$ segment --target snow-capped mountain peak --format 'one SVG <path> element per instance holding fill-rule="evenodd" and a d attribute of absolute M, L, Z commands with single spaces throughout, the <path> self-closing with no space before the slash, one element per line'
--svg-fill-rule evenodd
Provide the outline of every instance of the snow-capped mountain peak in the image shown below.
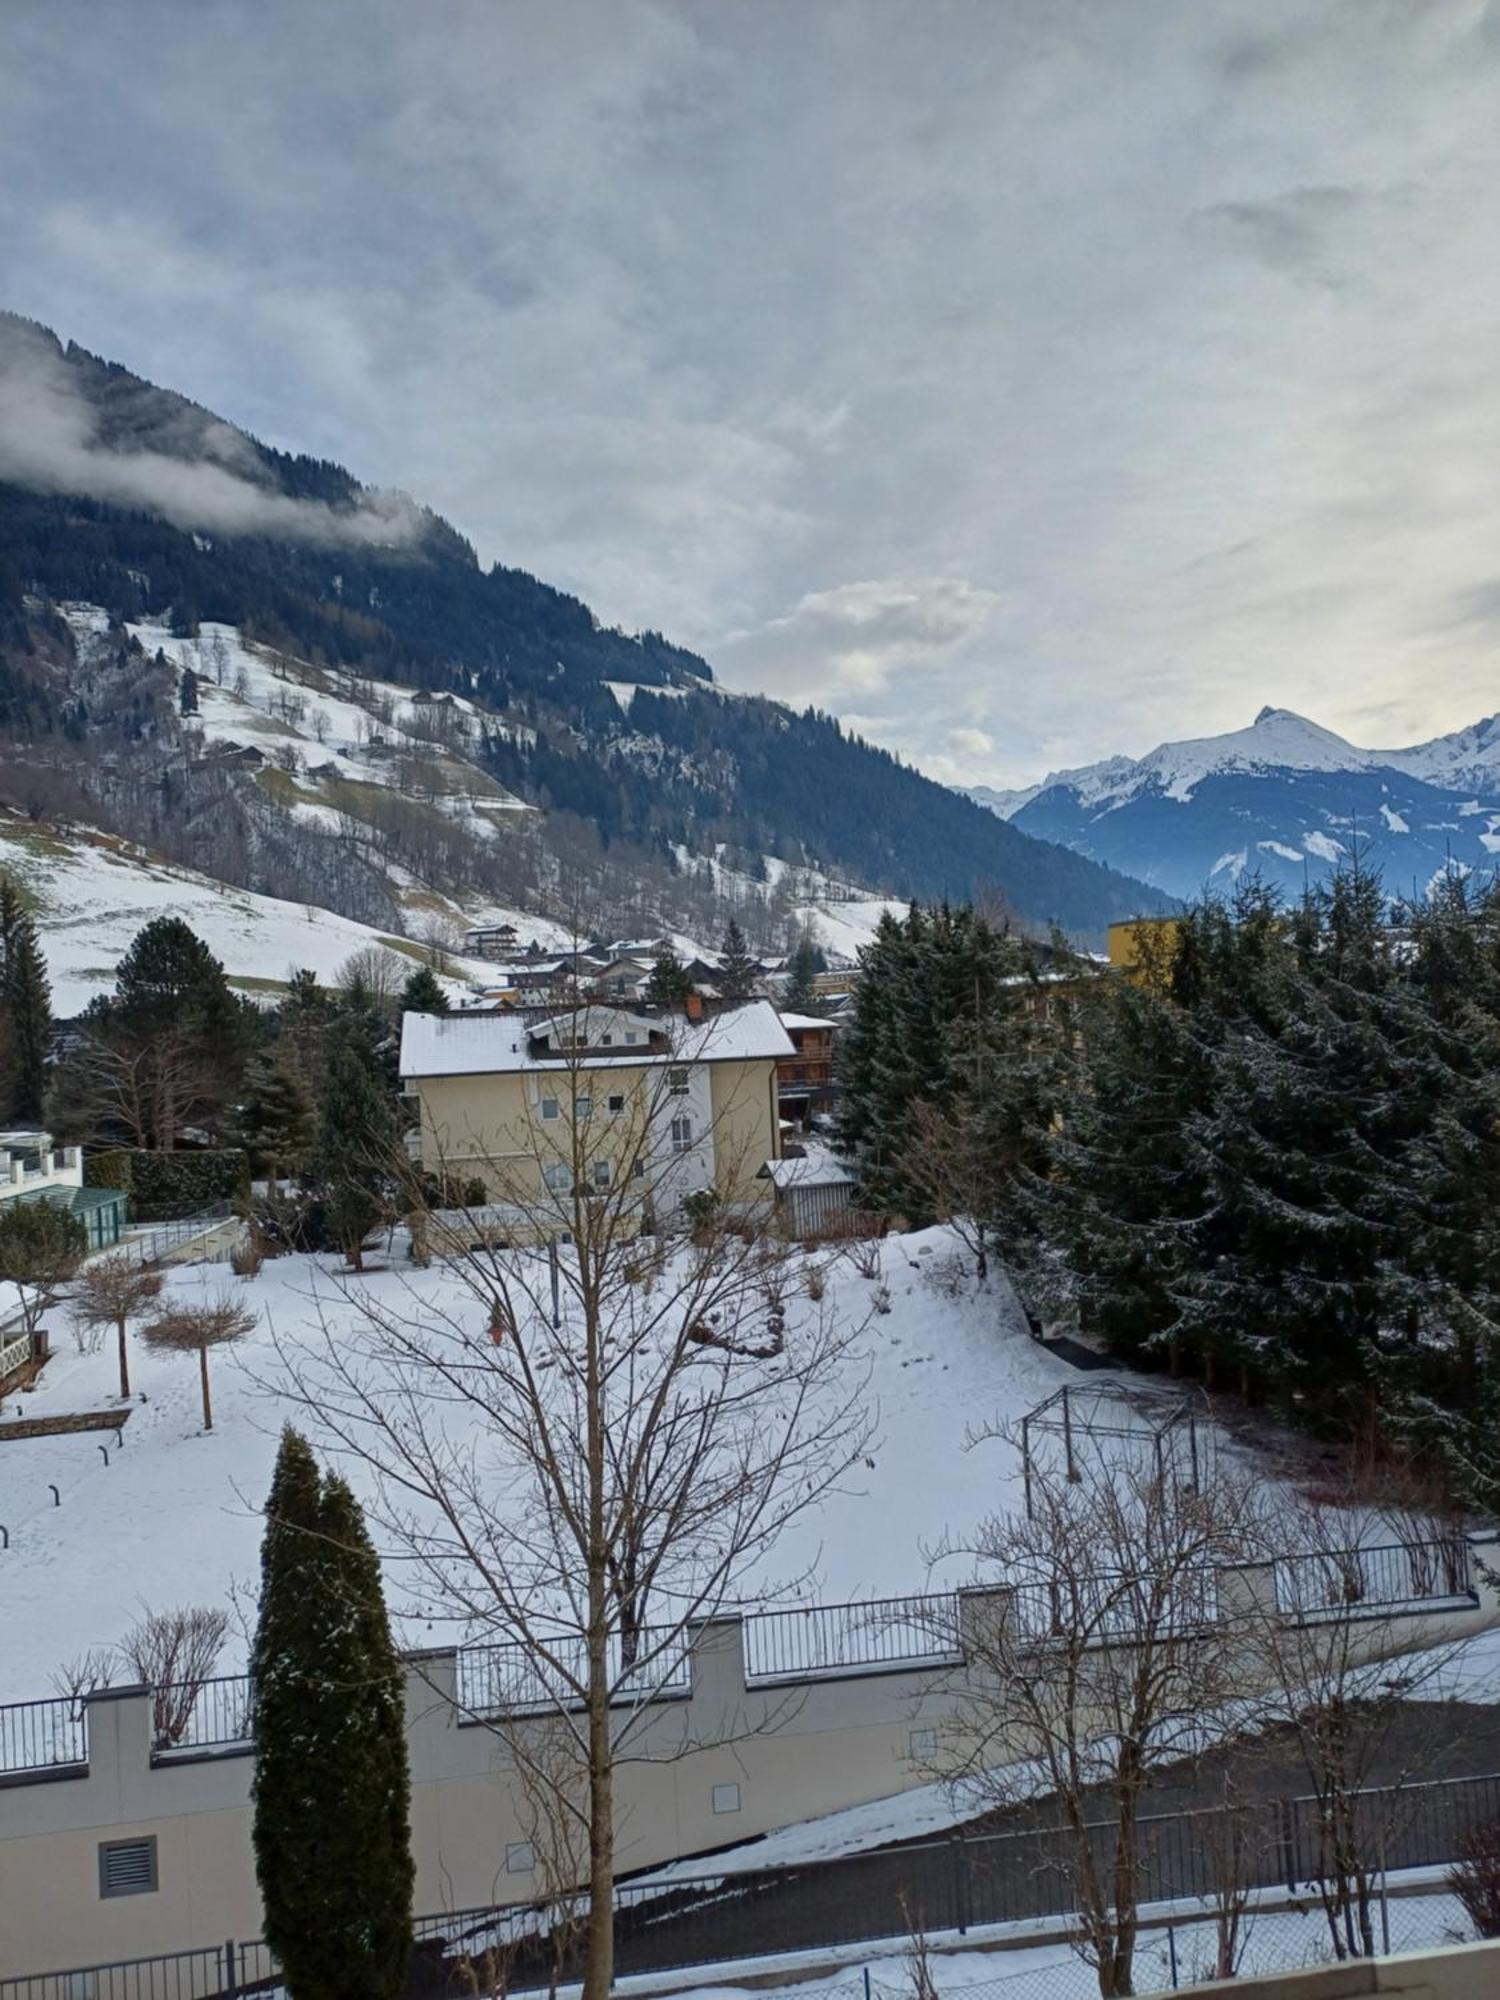
<path fill-rule="evenodd" d="M 1393 889 L 1406 890 L 1454 861 L 1466 867 L 1492 867 L 1500 853 L 1500 715 L 1405 750 L 1367 750 L 1291 709 L 1265 705 L 1248 727 L 1216 736 L 1165 743 L 1139 758 L 1113 757 L 1082 769 L 1052 773 L 1041 785 L 977 797 L 1029 833 L 1053 840 L 1184 896 L 1255 871 L 1299 890 L 1304 878 L 1331 870 L 1357 849 L 1375 867 L 1390 870 Z"/>

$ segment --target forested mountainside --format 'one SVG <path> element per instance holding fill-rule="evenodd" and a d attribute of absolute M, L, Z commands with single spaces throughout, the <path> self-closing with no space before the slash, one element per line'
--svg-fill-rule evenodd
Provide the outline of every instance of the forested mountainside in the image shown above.
<path fill-rule="evenodd" d="M 450 697 L 467 705 L 463 758 L 478 786 L 503 787 L 560 829 L 570 880 L 590 869 L 596 905 L 623 868 L 645 872 L 670 918 L 674 882 L 708 856 L 764 881 L 767 857 L 905 897 L 998 897 L 1032 928 L 1053 924 L 1095 940 L 1112 918 L 1169 907 L 1169 898 L 1065 848 L 1031 837 L 846 732 L 831 717 L 717 689 L 707 663 L 652 632 L 635 636 L 601 626 L 584 604 L 517 569 L 481 567 L 471 546 L 445 521 L 401 496 L 374 492 L 337 465 L 271 450 L 208 412 L 15 316 L 0 315 L 0 407 L 23 413 L 0 457 L 0 767 L 16 804 L 14 773 L 52 764 L 55 808 L 102 813 L 110 829 L 157 842 L 184 816 L 231 815 L 246 823 L 239 885 L 296 898 L 324 865 L 287 859 L 308 840 L 275 829 L 276 787 L 245 803 L 246 771 L 196 768 L 198 743 L 179 740 L 174 664 L 140 637 L 161 626 L 180 639 L 218 625 L 303 678 L 322 675 L 348 691 L 373 681 Z M 359 918 L 378 919 L 379 884 L 342 866 L 325 889 Z M 478 888 L 516 901 L 547 884 L 505 879 L 507 844 L 490 842 Z M 106 618 L 82 627 L 66 606 L 95 606 Z M 182 858 L 213 869 L 215 860 L 190 843 Z M 159 769 L 165 749 L 189 757 L 183 768 Z M 73 746 L 67 758 L 46 757 L 47 742 Z"/>

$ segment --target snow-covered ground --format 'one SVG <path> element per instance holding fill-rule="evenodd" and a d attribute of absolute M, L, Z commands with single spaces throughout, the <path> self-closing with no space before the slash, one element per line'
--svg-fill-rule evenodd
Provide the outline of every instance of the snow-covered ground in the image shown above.
<path fill-rule="evenodd" d="M 1048 1928 L 1030 1924 L 983 1928 L 963 1942 L 948 1936 L 933 1940 L 928 1970 L 940 2000 L 952 1995 L 989 1996 L 989 2000 L 1097 2000 L 1097 1978 L 1067 1941 L 1014 1944 L 1010 1938 Z M 836 1969 L 798 1978 L 795 1960 L 768 1958 L 736 1964 L 717 1980 L 701 1972 L 620 1980 L 621 1993 L 672 1990 L 684 2000 L 763 2000 L 769 1983 L 788 2000 L 880 2000 L 912 2000 L 914 1989 L 910 1958 L 903 1950 L 865 1946 L 805 1955 L 807 1961 L 837 1959 Z M 1167 1992 L 1213 1978 L 1216 1960 L 1216 1930 L 1195 1905 L 1147 1906 L 1151 1925 L 1140 1935 L 1135 1958 L 1135 1991 L 1144 1995 Z M 1285 1899 L 1277 1890 L 1254 1898 L 1245 1920 L 1237 1975 L 1244 1977 L 1315 1967 L 1332 1961 L 1326 1921 L 1318 1910 L 1267 1907 Z M 1385 1916 L 1391 1954 L 1422 1951 L 1474 1941 L 1474 1930 L 1457 1899 L 1435 1887 L 1427 1893 L 1404 1893 L 1407 1883 L 1393 1875 Z M 1411 1888 L 1431 1877 L 1413 1876 Z"/>
<path fill-rule="evenodd" d="M 174 1298 L 230 1286 L 261 1315 L 256 1337 L 212 1356 L 215 1430 L 202 1433 L 196 1371 L 190 1360 L 150 1353 L 132 1336 L 132 1378 L 141 1398 L 107 1464 L 93 1435 L 0 1444 L 0 1518 L 12 1531 L 0 1578 L 0 1611 L 8 1636 L 0 1655 L 0 1700 L 46 1695 L 57 1662 L 118 1640 L 146 1603 L 217 1603 L 257 1574 L 261 1508 L 281 1424 L 295 1412 L 274 1334 L 292 1354 L 316 1339 L 320 1312 L 335 1326 L 355 1313 L 334 1257 L 273 1259 L 252 1281 L 233 1281 L 224 1266 L 176 1269 L 167 1281 Z M 779 1579 L 816 1571 L 816 1594 L 831 1601 L 908 1593 L 959 1579 L 930 1573 L 924 1554 L 949 1528 L 964 1529 L 1018 1493 L 1019 1463 L 1001 1443 L 963 1449 L 968 1427 L 991 1416 L 1018 1416 L 1076 1373 L 1031 1340 L 1003 1281 L 983 1294 L 947 1281 L 955 1246 L 942 1230 L 889 1240 L 880 1280 L 865 1278 L 843 1259 L 832 1271 L 824 1308 L 868 1323 L 860 1337 L 878 1429 L 870 1459 L 778 1547 L 769 1574 Z M 78 1355 L 62 1312 L 52 1315 L 56 1353 L 33 1394 L 9 1400 L 30 1415 L 106 1406 L 117 1384 L 110 1343 L 93 1356 Z M 360 1281 L 370 1298 L 391 1309 L 480 1311 L 452 1272 L 438 1265 L 422 1272 L 399 1260 Z M 407 1642 L 438 1642 L 452 1635 L 407 1626 Z M 890 1290 L 890 1312 L 869 1313 L 880 1285 Z M 48 1484 L 60 1487 L 62 1506 L 53 1506 Z"/>
<path fill-rule="evenodd" d="M 285 979 L 292 967 L 308 967 L 327 984 L 351 954 L 373 944 L 390 950 L 407 972 L 426 959 L 420 947 L 317 906 L 294 903 L 229 887 L 210 877 L 160 861 L 127 843 L 84 833 L 41 830 L 0 811 L 0 865 L 16 874 L 37 899 L 37 921 L 51 982 L 54 1013 L 66 1019 L 82 1011 L 95 995 L 112 991 L 118 962 L 142 926 L 159 916 L 178 916 L 193 928 L 225 966 L 227 975 L 255 992 Z M 549 948 L 560 928 L 513 910 L 490 919 L 515 923 L 524 938 L 535 935 Z M 455 995 L 487 976 L 483 960 L 449 957 L 457 978 L 447 983 Z"/>

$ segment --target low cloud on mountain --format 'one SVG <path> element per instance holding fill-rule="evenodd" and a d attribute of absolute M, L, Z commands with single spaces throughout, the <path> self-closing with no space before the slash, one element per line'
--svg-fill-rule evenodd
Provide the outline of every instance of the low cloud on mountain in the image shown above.
<path fill-rule="evenodd" d="M 283 494 L 266 485 L 266 472 L 249 441 L 230 426 L 175 399 L 163 397 L 150 414 L 151 445 L 107 442 L 100 437 L 100 415 L 71 367 L 44 334 L 12 321 L 0 328 L 0 479 L 158 514 L 177 527 L 226 534 L 258 534 L 304 542 L 391 545 L 410 541 L 421 529 L 423 516 L 413 503 L 400 494 L 366 494 L 349 510 Z"/>

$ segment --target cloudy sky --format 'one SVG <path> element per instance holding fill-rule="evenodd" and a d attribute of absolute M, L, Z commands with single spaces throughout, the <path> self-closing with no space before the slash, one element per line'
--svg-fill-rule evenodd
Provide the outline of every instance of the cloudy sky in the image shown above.
<path fill-rule="evenodd" d="M 942 778 L 994 783 L 1245 723 L 1264 702 L 1295 707 L 1367 744 L 1410 742 L 1500 708 L 1500 7 L 1466 0 L 706 0 L 705 5 L 616 0 L 254 0 L 8 0 L 0 15 L 0 300 L 285 446 L 333 457 L 446 513 L 481 550 L 583 594 L 606 621 L 657 628 L 704 651 L 725 681 L 827 706 Z"/>

